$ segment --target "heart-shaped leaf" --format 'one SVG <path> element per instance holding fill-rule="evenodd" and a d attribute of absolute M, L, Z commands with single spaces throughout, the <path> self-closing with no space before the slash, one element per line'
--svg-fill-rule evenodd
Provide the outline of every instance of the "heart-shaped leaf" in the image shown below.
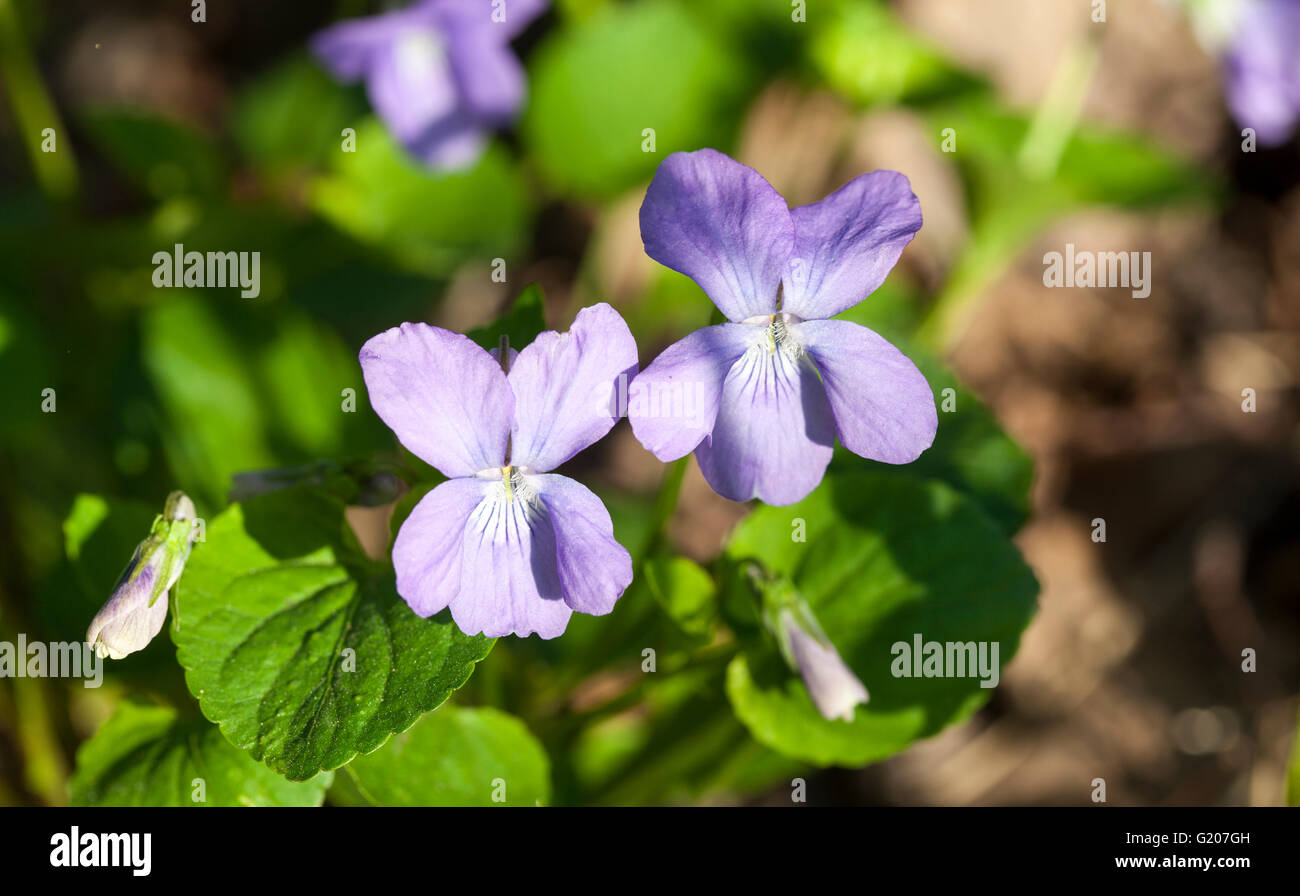
<path fill-rule="evenodd" d="M 330 801 L 351 805 L 410 806 L 544 806 L 550 797 L 549 764 L 545 751 L 522 722 L 514 717 L 491 708 L 464 708 L 449 705 L 429 714 L 374 753 L 356 759 L 341 772 Z"/>
<path fill-rule="evenodd" d="M 788 668 L 770 639 L 754 637 L 728 667 L 727 690 L 736 713 L 760 742 L 788 755 L 823 764 L 859 765 L 882 758 L 969 715 L 992 694 L 1000 666 L 1010 660 L 1035 609 L 1036 581 L 1014 546 L 970 499 L 940 483 L 907 476 L 869 473 L 828 476 L 814 494 L 789 508 L 762 507 L 740 524 L 727 550 L 734 592 L 749 589 L 747 568 L 756 563 L 769 575 L 787 580 L 807 603 L 839 654 L 870 692 L 870 702 L 857 707 L 852 721 L 825 719 L 814 706 L 800 677 Z M 955 675 L 956 663 L 940 668 L 945 677 L 913 674 L 920 666 L 901 663 L 902 643 L 910 653 L 919 634 L 922 643 L 973 645 L 976 659 L 966 667 L 964 647 L 962 675 Z"/>
<path fill-rule="evenodd" d="M 75 806 L 319 806 L 333 776 L 328 772 L 306 782 L 289 782 L 228 742 L 215 727 L 200 717 L 181 719 L 171 708 L 124 703 L 78 751 L 76 771 L 70 783 L 70 801 Z"/>
<path fill-rule="evenodd" d="M 461 633 L 446 612 L 430 619 L 418 618 L 396 593 L 391 566 L 367 560 L 347 525 L 340 502 L 326 494 L 297 486 L 233 505 L 210 523 L 205 544 L 195 551 L 180 586 L 173 635 L 189 686 L 207 717 L 218 723 L 230 741 L 293 780 L 304 780 L 370 751 L 438 705 L 467 680 L 475 663 L 487 655 L 493 640 Z"/>

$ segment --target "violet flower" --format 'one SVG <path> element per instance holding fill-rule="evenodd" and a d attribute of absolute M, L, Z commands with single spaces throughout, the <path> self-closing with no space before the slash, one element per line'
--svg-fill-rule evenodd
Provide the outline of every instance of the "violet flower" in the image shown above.
<path fill-rule="evenodd" d="M 694 452 L 705 477 L 716 492 L 738 502 L 757 497 L 769 504 L 786 505 L 804 498 L 819 484 L 831 459 L 835 438 L 857 455 L 893 464 L 909 463 L 932 443 L 938 425 L 934 397 L 926 380 L 911 361 L 874 331 L 850 322 L 831 319 L 879 287 L 921 225 L 920 207 L 905 176 L 888 170 L 861 175 L 818 203 L 792 209 L 760 174 L 713 149 L 669 155 L 658 168 L 639 213 L 645 251 L 656 260 L 693 278 L 730 322 L 698 330 L 666 349 L 630 386 L 628 414 L 635 436 L 663 462 Z"/>
<path fill-rule="evenodd" d="M 373 337 L 361 348 L 360 359 L 372 406 L 405 447 L 449 477 L 419 502 L 399 530 L 392 551 L 398 592 L 418 615 L 426 618 L 449 606 L 455 623 L 467 634 L 559 636 L 574 611 L 595 615 L 609 613 L 632 579 L 631 555 L 614 539 L 611 519 L 601 500 L 577 481 L 549 472 L 604 436 L 618 419 L 614 404 L 621 375 L 636 374 L 636 345 L 624 321 L 614 309 L 603 303 L 580 311 L 567 335 L 547 330 L 522 351 L 509 350 L 508 374 L 495 356 L 462 335 L 425 324 L 407 323 Z"/>
<path fill-rule="evenodd" d="M 1253 129 L 1260 144 L 1268 146 L 1283 144 L 1292 134 L 1300 117 L 1300 0 L 1239 0 L 1233 10 L 1235 23 L 1222 56 L 1227 100 L 1234 117 L 1241 126 Z"/>
<path fill-rule="evenodd" d="M 364 79 L 371 104 L 397 140 L 415 157 L 436 169 L 462 168 L 476 160 L 482 151 L 490 131 L 511 121 L 522 105 L 526 88 L 525 74 L 508 43 L 547 7 L 546 0 L 421 0 L 406 8 L 372 17 L 341 22 L 314 36 L 311 47 L 319 60 L 336 78 L 347 83 Z"/>

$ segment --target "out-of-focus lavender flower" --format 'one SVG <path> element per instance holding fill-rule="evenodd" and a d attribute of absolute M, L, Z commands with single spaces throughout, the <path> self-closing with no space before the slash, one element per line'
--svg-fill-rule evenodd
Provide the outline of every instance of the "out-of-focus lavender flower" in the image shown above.
<path fill-rule="evenodd" d="M 1266 146 L 1278 145 L 1289 139 L 1300 119 L 1300 0 L 1185 0 L 1198 36 L 1209 51 L 1219 57 L 1223 68 L 1224 88 L 1229 108 L 1239 125 L 1253 129 L 1260 144 Z"/>
<path fill-rule="evenodd" d="M 636 374 L 636 345 L 626 324 L 614 309 L 603 303 L 580 311 L 567 335 L 546 331 L 521 352 L 509 351 L 506 365 L 463 335 L 423 324 L 407 323 L 373 337 L 361 348 L 360 359 L 372 406 L 405 447 L 449 478 L 421 500 L 401 527 L 392 549 L 398 592 L 418 615 L 426 618 L 449 606 L 455 623 L 467 634 L 556 637 L 566 629 L 571 613 L 608 614 L 633 577 L 630 554 L 614 539 L 611 519 L 601 500 L 579 482 L 549 472 L 604 436 L 617 421 L 616 397 L 621 377 Z"/>
<path fill-rule="evenodd" d="M 757 497 L 774 506 L 795 503 L 817 487 L 831 458 L 835 438 L 856 454 L 888 463 L 909 463 L 932 443 L 938 425 L 934 397 L 926 380 L 910 360 L 875 332 L 854 323 L 828 319 L 854 305 L 880 286 L 922 223 L 919 204 L 903 174 L 883 170 L 859 176 L 818 203 L 793 209 L 757 172 L 712 149 L 670 155 L 658 168 L 639 213 L 646 254 L 695 280 L 730 322 L 701 329 L 669 347 L 631 384 L 628 413 L 635 436 L 662 461 L 673 460 L 694 451 L 706 479 L 718 494 L 739 502 Z"/>
<path fill-rule="evenodd" d="M 197 531 L 195 526 L 196 514 L 193 502 L 182 491 L 169 494 L 163 513 L 155 519 L 150 535 L 140 543 L 116 586 L 110 599 L 91 621 L 85 640 L 100 657 L 120 659 L 147 646 L 161 630 L 167 614 L 168 592 L 180 578 L 192 548 Z"/>
<path fill-rule="evenodd" d="M 420 0 L 409 7 L 373 17 L 342 22 L 316 35 L 311 42 L 314 54 L 337 79 L 347 82 L 364 80 L 371 103 L 394 137 L 415 157 L 436 169 L 461 168 L 475 161 L 482 152 L 489 131 L 512 121 L 522 104 L 526 88 L 525 74 L 508 43 L 547 7 L 547 0 Z"/>

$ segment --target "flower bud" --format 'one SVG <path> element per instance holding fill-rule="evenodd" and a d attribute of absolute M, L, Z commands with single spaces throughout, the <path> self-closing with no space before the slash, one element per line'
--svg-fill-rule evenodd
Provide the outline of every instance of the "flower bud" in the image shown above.
<path fill-rule="evenodd" d="M 100 657 L 120 659 L 145 647 L 161 630 L 167 613 L 167 593 L 176 584 L 188 559 L 197 532 L 195 505 L 184 493 L 177 491 L 168 496 L 163 514 L 156 517 L 149 536 L 139 544 L 108 601 L 92 620 L 85 639 Z"/>
<path fill-rule="evenodd" d="M 853 720 L 855 708 L 858 704 L 867 702 L 869 698 L 868 690 L 844 662 L 835 648 L 822 634 L 807 631 L 796 619 L 794 613 L 787 610 L 781 613 L 781 625 L 790 655 L 802 678 L 814 704 L 822 716 L 828 719 Z"/>
<path fill-rule="evenodd" d="M 855 707 L 870 700 L 867 689 L 843 660 L 829 638 L 825 635 L 807 602 L 790 581 L 783 577 L 770 577 L 754 566 L 749 572 L 760 597 L 761 615 L 765 625 L 776 639 L 781 653 L 790 667 L 799 673 L 818 712 L 827 719 L 853 720 Z"/>

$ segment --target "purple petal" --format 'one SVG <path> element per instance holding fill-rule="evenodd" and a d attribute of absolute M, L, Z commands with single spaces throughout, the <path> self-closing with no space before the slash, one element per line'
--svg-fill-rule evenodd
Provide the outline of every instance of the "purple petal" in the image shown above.
<path fill-rule="evenodd" d="M 503 464 L 515 400 L 503 373 L 490 354 L 464 336 L 424 324 L 406 323 L 371 338 L 361 349 L 360 360 L 372 407 L 406 448 L 450 478 L 469 476 Z"/>
<path fill-rule="evenodd" d="M 486 499 L 491 486 L 489 481 L 473 478 L 449 479 L 438 485 L 419 502 L 403 523 L 393 544 L 392 558 L 397 580 L 397 591 L 417 615 L 428 618 L 446 608 L 460 592 L 462 556 L 466 530 L 471 513 Z"/>
<path fill-rule="evenodd" d="M 640 226 L 646 253 L 659 262 L 692 278 L 729 320 L 736 321 L 776 311 L 777 289 L 794 245 L 794 226 L 785 200 L 759 173 L 711 148 L 671 154 L 659 165 L 640 210 Z"/>
<path fill-rule="evenodd" d="M 501 0 L 500 4 L 486 0 L 468 3 L 463 0 L 433 0 L 439 11 L 442 20 L 448 28 L 479 28 L 493 31 L 496 40 L 503 45 L 516 37 L 547 9 L 550 0 Z"/>
<path fill-rule="evenodd" d="M 555 533 L 559 574 L 564 602 L 573 610 L 592 615 L 602 615 L 611 611 L 615 603 L 632 581 L 633 573 L 630 553 L 614 538 L 611 518 L 602 501 L 582 484 L 561 475 L 548 474 L 529 477 L 545 505 Z"/>
<path fill-rule="evenodd" d="M 552 470 L 608 433 L 620 415 L 616 399 L 636 372 L 637 358 L 635 341 L 619 313 L 605 303 L 580 310 L 568 334 L 545 331 L 518 354 L 509 372 L 509 382 L 515 397 L 510 463 L 539 472 Z"/>
<path fill-rule="evenodd" d="M 1290 0 L 1263 0 L 1243 5 L 1241 18 L 1230 49 L 1224 58 L 1227 99 L 1234 117 L 1241 126 L 1253 128 L 1260 143 L 1269 146 L 1284 143 L 1294 130 L 1300 113 L 1300 4 Z"/>
<path fill-rule="evenodd" d="M 464 102 L 471 114 L 488 125 L 504 125 L 513 119 L 523 102 L 526 82 L 523 68 L 508 45 L 503 43 L 501 34 L 495 33 L 501 26 L 490 26 L 454 30 L 449 43 L 449 58 Z"/>
<path fill-rule="evenodd" d="M 360 80 L 367 74 L 377 58 L 387 53 L 396 37 L 411 24 L 409 15 L 404 10 L 366 18 L 347 20 L 336 24 L 314 35 L 310 42 L 311 50 L 321 64 L 336 78 L 344 82 Z"/>
<path fill-rule="evenodd" d="M 146 549 L 147 541 L 136 553 L 109 600 L 96 615 L 89 626 L 85 640 L 99 656 L 120 659 L 147 646 L 161 631 L 167 614 L 168 598 L 167 590 L 175 583 L 171 581 L 151 606 L 150 599 L 160 578 L 165 560 L 165 552 L 155 543 L 150 554 Z"/>
<path fill-rule="evenodd" d="M 912 361 L 875 332 L 851 322 L 834 320 L 805 321 L 794 328 L 794 334 L 815 361 L 830 403 L 839 439 L 851 452 L 870 459 L 895 464 L 910 463 L 932 444 L 937 430 L 937 415 L 932 388 Z"/>
<path fill-rule="evenodd" d="M 662 461 L 674 460 L 691 453 L 712 430 L 717 416 L 727 374 L 735 363 L 762 335 L 758 327 L 739 324 L 722 324 L 695 331 L 663 351 L 648 368 L 636 376 L 629 389 L 628 417 L 634 433 L 644 447 Z"/>
<path fill-rule="evenodd" d="M 489 136 L 480 123 L 472 117 L 467 109 L 461 108 L 452 114 L 433 123 L 418 137 L 403 144 L 408 153 L 432 169 L 439 171 L 460 170 L 471 166 L 481 157 L 488 142 Z"/>
<path fill-rule="evenodd" d="M 371 103 L 394 137 L 415 155 L 424 159 L 446 134 L 458 134 L 469 126 L 453 76 L 444 41 L 438 30 L 431 27 L 406 27 L 399 30 L 385 50 L 374 54 L 368 73 L 367 88 Z"/>
<path fill-rule="evenodd" d="M 515 474 L 512 497 L 507 495 L 501 482 L 491 483 L 487 496 L 472 512 L 465 527 L 459 593 L 449 602 L 453 618 L 464 633 L 501 637 L 508 635 L 526 636 L 535 633 L 547 640 L 564 632 L 572 611 L 562 598 L 561 576 L 558 568 L 556 535 L 545 507 L 526 477 Z"/>
<path fill-rule="evenodd" d="M 751 347 L 733 367 L 725 380 L 721 406 L 710 438 L 697 447 L 696 456 L 704 476 L 718 494 L 738 502 L 756 497 L 768 504 L 779 506 L 794 503 L 809 494 L 820 482 L 832 456 L 835 431 L 833 416 L 816 372 L 806 358 L 792 359 L 782 347 L 772 352 L 764 343 Z"/>
<path fill-rule="evenodd" d="M 795 231 L 794 246 L 789 265 L 784 273 L 782 310 L 805 319 L 827 319 L 860 302 L 883 283 L 904 249 L 923 224 L 919 203 L 906 177 L 898 172 L 883 170 L 859 176 L 819 202 L 792 210 Z"/>

